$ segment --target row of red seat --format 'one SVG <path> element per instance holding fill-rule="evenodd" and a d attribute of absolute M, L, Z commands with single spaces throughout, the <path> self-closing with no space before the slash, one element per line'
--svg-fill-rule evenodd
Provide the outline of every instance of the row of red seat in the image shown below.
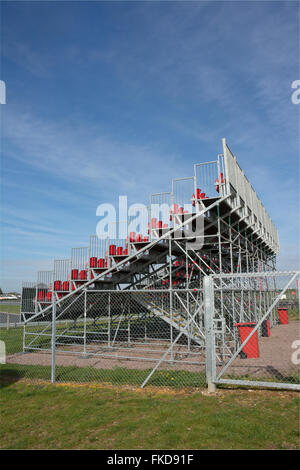
<path fill-rule="evenodd" d="M 168 228 L 168 224 L 163 224 L 163 221 L 159 220 L 156 219 L 158 218 L 152 218 L 151 221 L 151 228 L 154 229 L 164 229 Z M 149 232 L 149 222 L 148 224 L 148 234 Z"/>
<path fill-rule="evenodd" d="M 90 260 L 89 264 L 90 268 L 108 269 L 108 263 L 107 259 L 101 258 L 97 259 L 97 257 L 91 257 Z"/>
<path fill-rule="evenodd" d="M 51 291 L 47 292 L 42 290 L 38 290 L 37 297 L 37 298 L 39 302 L 46 301 L 44 300 L 51 301 L 52 299 L 52 293 Z"/>
<path fill-rule="evenodd" d="M 58 292 L 66 292 L 66 293 L 70 291 L 70 281 L 65 281 L 55 280 L 53 284 L 53 291 Z M 51 302 L 52 300 L 52 292 L 50 289 L 48 292 L 44 290 L 38 290 L 37 297 L 38 302 Z M 85 281 L 87 280 L 87 271 L 80 271 L 81 277 L 75 279 L 76 282 Z M 72 290 L 73 290 L 77 289 L 76 288 L 73 283 L 72 286 Z M 75 270 L 73 271 L 77 271 L 79 270 Z M 61 295 L 58 296 L 61 297 Z"/>
<path fill-rule="evenodd" d="M 192 205 L 195 206 L 196 199 L 197 200 L 204 199 L 208 199 L 208 195 L 207 197 L 206 194 L 207 193 L 201 192 L 201 190 L 197 188 L 196 191 L 196 197 L 194 193 L 192 196 Z"/>
<path fill-rule="evenodd" d="M 137 234 L 134 232 L 130 232 L 129 237 L 129 242 L 132 243 L 148 243 L 149 239 L 148 236 L 144 236 L 141 234 Z M 126 247 L 128 244 L 128 236 L 126 239 Z M 148 232 L 149 234 L 149 231 Z"/>

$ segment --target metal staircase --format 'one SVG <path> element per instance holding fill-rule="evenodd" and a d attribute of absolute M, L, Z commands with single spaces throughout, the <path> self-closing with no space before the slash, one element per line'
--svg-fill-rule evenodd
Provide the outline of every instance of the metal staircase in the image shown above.
<path fill-rule="evenodd" d="M 112 266 L 94 270 L 96 275 L 92 279 L 84 281 L 75 281 L 76 288 L 70 292 L 61 294 L 53 291 L 53 294 L 56 298 L 56 306 L 63 305 L 68 299 L 72 298 L 81 293 L 86 289 L 113 289 L 119 284 L 128 282 L 131 286 L 132 275 L 136 274 L 149 275 L 149 266 L 156 263 L 157 260 L 164 261 L 165 266 L 167 263 L 166 259 L 169 255 L 169 242 L 174 233 L 181 229 L 187 224 L 199 217 L 203 216 L 207 212 L 217 205 L 220 201 L 215 199 L 212 204 L 193 214 L 186 220 L 184 220 L 179 224 L 165 232 L 161 237 L 148 242 L 138 250 L 127 256 L 122 259 L 116 261 Z M 52 306 L 51 302 L 39 301 L 39 311 L 33 313 L 29 318 L 25 319 L 25 323 L 36 320 L 40 317 L 44 316 L 52 310 Z M 177 248 L 172 248 L 172 255 L 179 256 L 183 253 Z M 224 196 L 221 200 L 226 200 L 228 196 Z M 187 243 L 183 238 L 182 243 Z"/>
<path fill-rule="evenodd" d="M 203 346 L 205 341 L 205 336 L 204 332 L 195 321 L 187 329 L 188 320 L 190 316 L 185 312 L 185 316 L 182 310 L 170 308 L 170 304 L 167 308 L 160 307 L 156 302 L 152 301 L 146 302 L 141 298 L 135 299 L 142 305 L 150 312 L 156 315 L 157 317 L 162 319 L 170 325 L 180 332 L 182 332 L 189 338 L 196 342 L 198 345 Z M 190 307 L 191 311 L 195 310 L 190 306 Z"/>
<path fill-rule="evenodd" d="M 36 283 L 25 283 L 22 293 L 22 313 L 25 325 L 33 325 L 32 335 L 44 334 L 34 329 L 36 322 L 43 322 L 46 328 L 51 329 L 52 312 L 56 310 L 56 319 L 66 318 L 73 305 L 78 305 L 75 314 L 80 321 L 88 316 L 108 318 L 110 293 L 117 299 L 119 292 L 128 293 L 133 311 L 139 315 L 139 311 L 164 322 L 172 342 L 174 329 L 198 348 L 203 346 L 205 339 L 201 302 L 193 297 L 193 289 L 201 296 L 204 277 L 211 274 L 244 272 L 273 269 L 275 256 L 279 249 L 277 231 L 258 197 L 223 140 L 223 154 L 213 161 L 194 165 L 193 177 L 172 179 L 172 191 L 151 195 L 148 211 L 149 225 L 148 235 L 132 237 L 127 224 L 127 240 L 112 237 L 102 242 L 95 236 L 91 236 L 88 248 L 72 248 L 70 260 L 55 260 L 53 272 L 40 272 Z M 216 319 L 221 323 L 220 336 L 232 334 L 232 326 L 229 322 L 231 306 L 224 302 L 222 287 L 216 305 Z M 156 220 L 152 211 L 152 204 L 166 204 L 170 211 L 170 219 L 168 224 Z M 103 308 L 87 307 L 83 301 L 94 294 L 103 300 Z M 121 326 L 120 313 L 122 309 L 114 299 L 114 308 L 111 314 L 118 318 Z M 202 233 L 195 235 L 194 229 L 198 222 L 202 223 Z M 157 295 L 151 296 L 151 292 L 161 292 L 165 299 L 162 304 Z M 185 305 L 184 294 L 189 298 Z M 193 239 L 200 243 L 193 245 Z M 114 337 L 114 344 L 117 337 L 117 331 Z"/>

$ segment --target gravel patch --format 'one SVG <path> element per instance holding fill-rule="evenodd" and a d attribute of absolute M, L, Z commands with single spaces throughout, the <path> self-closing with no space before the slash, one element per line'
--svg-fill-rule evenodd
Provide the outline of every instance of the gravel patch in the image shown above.
<path fill-rule="evenodd" d="M 287 375 L 297 373 L 297 366 L 292 363 L 291 357 L 293 352 L 292 343 L 300 337 L 300 322 L 294 321 L 286 325 L 277 325 L 271 329 L 271 337 L 259 337 L 259 346 L 260 358 L 242 359 L 238 356 L 225 374 L 243 375 L 247 374 L 253 377 L 275 378 L 284 380 Z M 141 370 L 153 368 L 157 361 L 163 354 L 162 350 L 168 347 L 168 343 L 163 344 L 160 340 L 159 346 L 154 340 L 150 350 L 150 345 L 130 345 L 131 349 L 126 350 L 119 347 L 113 350 L 105 346 L 89 345 L 86 357 L 82 353 L 74 354 L 76 347 L 70 347 L 69 353 L 57 350 L 56 357 L 57 366 L 93 367 L 97 369 L 109 369 L 118 367 Z M 184 345 L 174 346 L 174 358 L 181 361 L 171 363 L 165 362 L 159 367 L 168 370 L 183 370 L 202 373 L 205 369 L 205 365 L 200 363 L 205 361 L 204 354 L 198 349 L 193 349 L 194 355 L 190 354 Z M 30 352 L 23 354 L 16 354 L 7 357 L 7 363 L 51 366 L 51 354 L 47 352 Z M 137 356 L 143 356 L 147 361 L 140 360 Z M 141 351 L 142 348 L 149 348 L 147 351 Z M 127 355 L 130 359 L 119 357 Z M 124 342 L 123 347 L 129 347 Z M 170 360 L 170 354 L 165 358 Z M 194 361 L 199 364 L 189 364 Z"/>
<path fill-rule="evenodd" d="M 254 377 L 276 378 L 284 380 L 288 375 L 297 373 L 298 367 L 292 361 L 292 354 L 296 351 L 292 347 L 293 342 L 300 339 L 300 321 L 293 321 L 286 325 L 283 324 L 277 325 L 271 329 L 271 333 L 269 337 L 260 337 L 258 341 L 260 358 L 241 359 L 239 355 L 227 370 L 225 374 L 243 375 L 248 374 Z"/>

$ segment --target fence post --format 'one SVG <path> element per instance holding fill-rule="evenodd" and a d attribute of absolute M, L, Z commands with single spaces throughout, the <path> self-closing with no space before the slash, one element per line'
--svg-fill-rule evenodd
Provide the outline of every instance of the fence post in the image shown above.
<path fill-rule="evenodd" d="M 206 338 L 206 380 L 209 392 L 215 392 L 216 390 L 215 380 L 216 376 L 216 368 L 215 345 L 215 341 L 213 320 L 214 314 L 214 284 L 212 276 L 205 276 L 203 281 L 204 293 L 204 315 Z"/>
<path fill-rule="evenodd" d="M 56 306 L 55 292 L 53 292 L 52 299 L 52 328 L 51 349 L 51 382 L 55 384 L 55 372 L 56 360 L 55 356 L 56 348 Z"/>
<path fill-rule="evenodd" d="M 298 303 L 299 313 L 300 311 L 300 289 L 299 285 L 300 275 L 296 281 L 297 290 L 298 292 L 297 291 L 298 295 Z"/>
<path fill-rule="evenodd" d="M 108 297 L 108 347 L 111 347 L 111 295 L 109 292 Z M 128 245 L 129 247 L 129 244 Z"/>
<path fill-rule="evenodd" d="M 87 290 L 85 287 L 84 292 L 84 334 L 83 332 L 84 336 L 83 342 L 84 342 L 83 354 L 86 355 L 86 351 L 87 333 Z"/>

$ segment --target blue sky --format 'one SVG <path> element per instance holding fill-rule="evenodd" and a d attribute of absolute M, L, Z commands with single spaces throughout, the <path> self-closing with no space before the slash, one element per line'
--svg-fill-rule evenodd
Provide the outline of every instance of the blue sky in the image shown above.
<path fill-rule="evenodd" d="M 278 264 L 279 269 L 296 269 L 299 265 L 299 107 L 291 102 L 291 83 L 299 77 L 299 2 L 244 2 L 95 2 L 11 2 L 1 2 L 1 79 L 7 83 L 7 105 L 1 105 L 1 177 L 2 189 L 1 212 L 1 250 L 2 264 L 0 286 L 5 290 L 20 289 L 22 279 L 34 280 L 36 269 L 51 269 L 53 258 L 69 258 L 71 246 L 85 246 L 97 225 L 96 208 L 102 202 L 117 203 L 119 195 L 128 195 L 129 202 L 146 202 L 150 193 L 169 190 L 171 177 L 192 176 L 192 163 L 212 160 L 222 151 L 221 138 L 226 137 L 229 145 L 278 228 L 281 248 Z"/>

